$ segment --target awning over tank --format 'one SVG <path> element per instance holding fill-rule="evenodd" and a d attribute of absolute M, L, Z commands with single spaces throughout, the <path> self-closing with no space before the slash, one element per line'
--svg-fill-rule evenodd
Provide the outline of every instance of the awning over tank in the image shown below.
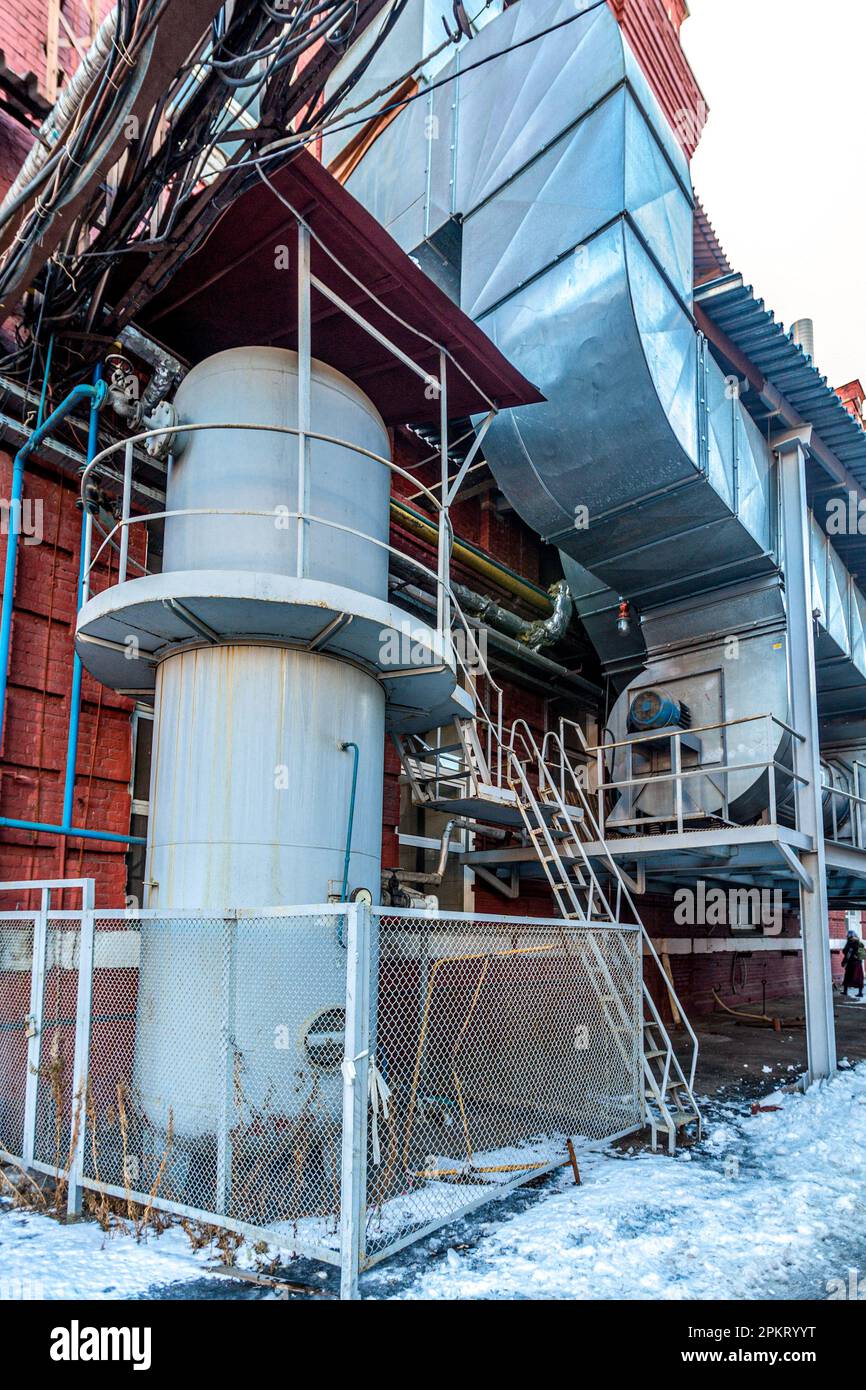
<path fill-rule="evenodd" d="M 448 405 L 451 418 L 487 411 L 491 400 L 499 409 L 543 400 L 540 394 L 460 308 L 439 289 L 369 213 L 309 154 L 302 151 L 285 167 L 267 172 L 276 193 L 259 179 L 230 205 L 201 247 L 182 264 L 169 283 L 136 314 L 136 323 L 191 364 L 224 348 L 250 345 L 296 347 L 297 245 L 295 218 L 286 203 L 310 226 L 312 273 L 425 370 L 438 375 L 438 343 L 447 348 L 457 364 L 448 371 Z M 364 390 L 389 424 L 438 420 L 439 403 L 422 380 L 314 287 L 312 293 L 312 353 L 346 374 Z M 111 287 L 114 296 L 123 291 L 120 274 L 131 278 L 141 267 L 121 266 Z"/>

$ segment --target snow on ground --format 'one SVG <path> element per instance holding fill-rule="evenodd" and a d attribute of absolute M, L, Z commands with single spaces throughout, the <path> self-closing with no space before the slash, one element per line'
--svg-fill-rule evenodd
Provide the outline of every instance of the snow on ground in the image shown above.
<path fill-rule="evenodd" d="M 118 1232 L 108 1237 L 94 1221 L 82 1221 L 67 1226 L 47 1215 L 6 1206 L 0 1213 L 0 1299 L 62 1299 L 103 1300 L 136 1298 L 155 1285 L 162 1286 L 201 1277 L 202 1271 L 182 1230 L 170 1229 L 157 1238 L 151 1235 L 137 1242 L 134 1237 Z"/>
<path fill-rule="evenodd" d="M 697 1149 L 682 1149 L 676 1158 L 646 1153 L 584 1155 L 581 1167 L 583 1186 L 576 1188 L 566 1170 L 558 1177 L 554 1193 L 488 1228 L 471 1248 L 450 1252 L 390 1295 L 410 1299 L 544 1298 L 565 1299 L 720 1299 L 827 1298 L 829 1279 L 847 1279 L 848 1267 L 866 1268 L 866 1210 L 862 1198 L 866 1176 L 866 1062 L 803 1095 L 775 1093 L 765 1100 L 782 1108 L 753 1116 L 744 1102 L 713 1106 L 705 1140 Z M 394 1279 L 384 1269 L 379 1277 L 381 1294 Z"/>
<path fill-rule="evenodd" d="M 567 1168 L 543 1189 L 504 1197 L 371 1271 L 362 1279 L 362 1297 L 413 1299 L 722 1299 L 827 1298 L 829 1280 L 847 1280 L 850 1267 L 866 1271 L 866 1064 L 851 1066 L 846 1060 L 836 1078 L 804 1095 L 775 1092 L 764 1101 L 781 1108 L 752 1116 L 749 1101 L 712 1103 L 704 1143 L 675 1157 L 638 1151 L 581 1154 L 582 1186 L 576 1187 Z M 138 1242 L 122 1235 L 106 1237 L 93 1222 L 66 1227 L 45 1215 L 0 1209 L 0 1297 L 123 1299 L 170 1287 L 173 1296 L 207 1297 L 214 1282 L 203 1270 L 209 1252 L 193 1256 L 183 1232 L 175 1230 Z"/>

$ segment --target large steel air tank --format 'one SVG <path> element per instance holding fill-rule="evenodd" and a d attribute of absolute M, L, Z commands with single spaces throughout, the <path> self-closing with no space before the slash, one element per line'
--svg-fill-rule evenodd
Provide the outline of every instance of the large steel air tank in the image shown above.
<path fill-rule="evenodd" d="M 265 572 L 291 576 L 296 573 L 297 524 L 292 514 L 298 510 L 298 437 L 290 433 L 212 429 L 187 433 L 171 471 L 166 494 L 166 511 L 225 510 L 235 514 L 173 516 L 166 521 L 162 571 L 221 570 Z M 321 439 L 310 439 L 305 512 L 322 520 L 306 525 L 306 577 L 386 598 L 388 557 L 386 549 L 349 534 L 348 527 L 387 543 L 389 470 L 363 453 Z M 173 402 L 181 422 L 198 424 L 238 423 L 298 428 L 298 356 L 292 351 L 254 346 L 220 352 L 198 364 L 184 380 Z M 371 401 L 343 374 L 314 359 L 312 363 L 310 431 L 347 441 L 380 456 L 390 456 L 386 427 Z"/>
<path fill-rule="evenodd" d="M 355 741 L 360 749 L 350 877 L 353 886 L 364 885 L 378 900 L 385 700 L 376 676 L 344 661 L 259 637 L 255 641 L 195 646 L 168 656 L 157 671 L 151 786 L 148 873 L 150 906 L 218 909 L 323 902 L 342 873 L 354 758 L 340 744 Z M 166 501 L 166 520 L 163 572 L 200 572 L 208 592 L 219 591 L 219 571 L 296 575 L 299 443 L 295 435 L 225 429 L 190 432 L 171 469 Z M 387 591 L 387 551 L 374 541 L 388 542 L 389 473 L 384 464 L 339 444 L 311 439 L 305 513 L 323 520 L 307 522 L 305 580 L 335 585 L 383 598 Z M 243 423 L 298 426 L 298 355 L 270 347 L 223 351 L 192 369 L 174 401 L 181 423 Z M 382 457 L 390 449 L 385 426 L 370 400 L 340 372 L 313 361 L 310 430 L 349 441 Z M 374 538 L 360 539 L 348 527 Z"/>
<path fill-rule="evenodd" d="M 307 911 L 296 918 L 257 916 L 261 909 L 323 903 L 341 891 L 353 781 L 355 743 L 358 759 L 348 884 L 380 896 L 385 696 L 374 667 L 314 649 L 293 630 L 305 622 L 327 626 L 333 604 L 351 609 L 353 592 L 386 599 L 388 527 L 389 472 L 385 464 L 340 444 L 311 439 L 304 513 L 336 524 L 307 521 L 306 564 L 297 576 L 298 442 L 296 435 L 216 429 L 188 433 L 172 464 L 166 500 L 166 519 L 163 574 L 183 576 L 183 592 L 208 596 L 212 635 L 176 644 L 156 673 L 147 876 L 150 908 L 205 911 L 205 919 L 167 920 L 142 935 L 135 1083 L 161 1140 L 170 1108 L 177 1140 L 170 1178 L 189 1201 L 221 1202 L 213 1183 L 235 1192 L 243 1187 L 242 1159 L 258 1152 L 254 1125 L 279 1124 L 287 1133 L 313 1106 L 306 1142 L 323 1146 L 340 1103 L 346 960 L 338 919 Z M 193 368 L 174 400 L 180 423 L 298 424 L 298 360 L 293 352 L 255 347 L 223 352 Z M 340 373 L 313 361 L 310 428 L 387 458 L 390 444 L 384 424 L 368 398 Z M 242 1152 L 233 1165 L 214 1159 L 222 1113 Z M 237 599 L 237 572 L 244 574 L 243 599 Z"/>

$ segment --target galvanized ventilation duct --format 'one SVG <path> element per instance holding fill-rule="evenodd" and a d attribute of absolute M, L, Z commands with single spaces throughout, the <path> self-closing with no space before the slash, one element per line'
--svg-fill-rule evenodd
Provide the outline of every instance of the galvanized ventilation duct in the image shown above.
<path fill-rule="evenodd" d="M 642 612 L 719 587 L 753 580 L 766 597 L 768 620 L 777 612 L 776 586 L 760 584 L 782 564 L 771 451 L 696 329 L 692 313 L 693 201 L 687 160 L 607 5 L 574 17 L 574 0 L 510 7 L 454 59 L 451 70 L 512 50 L 410 105 L 361 162 L 349 185 L 405 247 L 417 247 L 455 217 L 462 218 L 461 304 L 545 395 L 546 403 L 502 413 L 485 438 L 485 454 L 504 492 L 526 522 L 562 550 L 567 577 L 591 636 L 612 674 L 645 662 L 637 624 L 624 642 L 616 634 L 616 600 L 622 594 Z M 818 671 L 820 688 L 862 686 L 866 670 L 862 629 L 866 604 L 818 526 L 814 526 L 813 569 L 827 664 Z M 518 48 L 531 35 L 553 26 L 551 34 Z"/>

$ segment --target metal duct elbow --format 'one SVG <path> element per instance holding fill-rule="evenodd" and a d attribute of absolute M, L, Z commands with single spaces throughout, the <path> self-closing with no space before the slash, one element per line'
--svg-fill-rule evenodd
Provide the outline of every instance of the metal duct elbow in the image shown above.
<path fill-rule="evenodd" d="M 564 638 L 570 624 L 574 610 L 574 603 L 567 581 L 563 578 L 550 586 L 548 591 L 553 599 L 553 611 L 549 619 L 533 621 L 520 633 L 521 639 L 531 650 L 536 652 Z"/>

